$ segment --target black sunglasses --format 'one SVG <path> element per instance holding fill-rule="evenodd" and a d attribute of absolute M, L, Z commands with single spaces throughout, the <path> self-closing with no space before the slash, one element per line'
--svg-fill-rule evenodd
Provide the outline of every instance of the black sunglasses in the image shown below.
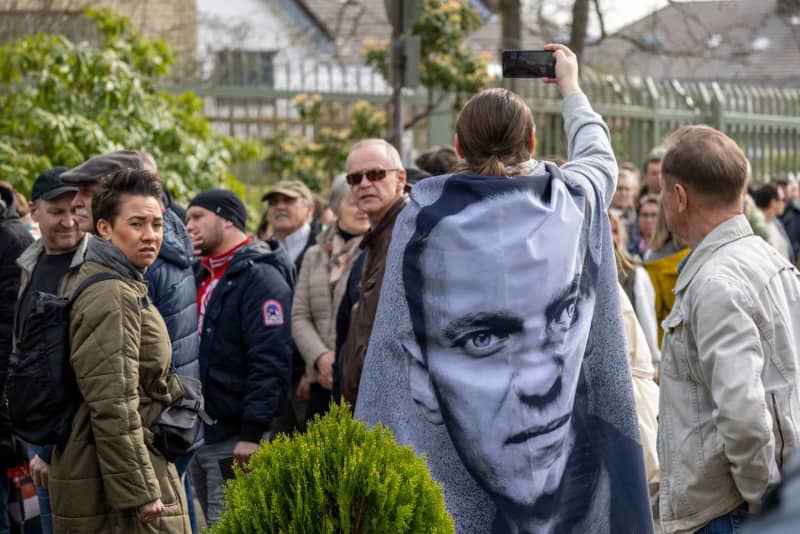
<path fill-rule="evenodd" d="M 399 169 L 372 169 L 364 171 L 348 174 L 346 176 L 346 181 L 350 186 L 354 186 L 360 184 L 364 176 L 366 176 L 367 180 L 371 182 L 380 181 L 386 177 L 387 172 L 401 170 Z"/>

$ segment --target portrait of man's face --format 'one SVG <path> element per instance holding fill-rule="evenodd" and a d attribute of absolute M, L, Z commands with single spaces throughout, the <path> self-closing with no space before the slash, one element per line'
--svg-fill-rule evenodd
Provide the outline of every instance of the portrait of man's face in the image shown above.
<path fill-rule="evenodd" d="M 525 191 L 468 205 L 463 211 L 442 219 L 432 230 L 418 262 L 424 282 L 421 295 L 426 333 L 424 371 L 410 374 L 412 382 L 428 380 L 436 405 L 431 410 L 439 413 L 464 464 L 480 484 L 492 494 L 520 506 L 532 506 L 542 494 L 552 493 L 559 485 L 574 438 L 572 424 L 573 406 L 589 329 L 594 296 L 581 291 L 585 245 L 580 244 L 581 216 L 577 209 L 546 209 Z M 412 384 L 412 392 L 424 386 Z"/>

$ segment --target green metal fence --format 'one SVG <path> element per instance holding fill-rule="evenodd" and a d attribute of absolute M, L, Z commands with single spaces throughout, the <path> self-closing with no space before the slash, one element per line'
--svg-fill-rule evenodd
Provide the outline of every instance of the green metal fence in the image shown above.
<path fill-rule="evenodd" d="M 667 80 L 639 79 L 628 80 L 605 76 L 583 81 L 582 85 L 593 106 L 606 119 L 611 132 L 615 151 L 619 160 L 641 163 L 652 148 L 660 144 L 671 131 L 685 124 L 700 123 L 708 124 L 725 132 L 738 142 L 750 160 L 756 182 L 779 174 L 800 172 L 800 88 L 783 88 Z M 540 154 L 566 154 L 566 148 L 559 108 L 560 100 L 554 87 L 531 82 L 520 89 L 534 110 Z"/>
<path fill-rule="evenodd" d="M 649 79 L 624 79 L 611 76 L 586 78 L 581 85 L 596 110 L 601 113 L 609 125 L 618 159 L 640 164 L 652 148 L 662 143 L 667 134 L 683 124 L 706 123 L 724 131 L 738 142 L 750 160 L 756 182 L 779 174 L 800 172 L 800 88 L 785 88 Z M 283 124 L 310 135 L 310 125 L 304 123 L 293 110 L 292 99 L 300 93 L 320 94 L 324 101 L 338 102 L 344 111 L 343 122 L 355 101 L 365 100 L 389 110 L 390 96 L 385 85 L 361 77 L 335 89 L 335 85 L 294 83 L 282 90 L 264 87 L 204 86 L 175 87 L 171 90 L 191 90 L 204 98 L 206 115 L 217 128 L 239 138 L 263 138 Z M 537 156 L 566 156 L 566 143 L 560 111 L 560 98 L 555 87 L 536 80 L 517 81 L 513 88 L 525 97 L 534 112 L 537 129 Z M 413 129 L 413 144 L 406 157 L 433 145 L 447 145 L 452 143 L 452 126 L 456 113 L 450 99 Z M 406 117 L 411 116 L 424 107 L 428 99 L 422 90 L 405 94 Z"/>

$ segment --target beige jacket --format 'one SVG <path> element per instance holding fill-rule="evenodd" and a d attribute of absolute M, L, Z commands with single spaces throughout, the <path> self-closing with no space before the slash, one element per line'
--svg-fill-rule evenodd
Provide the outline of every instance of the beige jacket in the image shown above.
<path fill-rule="evenodd" d="M 637 416 L 648 482 L 651 486 L 651 496 L 655 492 L 654 488 L 659 478 L 659 466 L 657 452 L 657 422 L 659 389 L 654 380 L 654 368 L 647 339 L 635 313 L 634 308 L 624 290 L 620 287 L 620 301 L 632 379 Z"/>
<path fill-rule="evenodd" d="M 738 215 L 718 226 L 700 242 L 682 267 L 674 292 L 677 297 L 672 311 L 663 322 L 665 336 L 662 351 L 658 445 L 661 471 L 660 516 L 665 532 L 691 532 L 738 507 L 743 501 L 758 503 L 769 485 L 779 481 L 779 470 L 797 448 L 800 405 L 797 389 L 798 355 L 800 351 L 800 273 L 761 238 L 755 237 L 745 217 Z"/>
<path fill-rule="evenodd" d="M 313 383 L 318 381 L 314 364 L 322 353 L 335 351 L 336 331 L 336 315 L 346 289 L 348 279 L 353 262 L 360 252 L 359 247 L 362 237 L 354 237 L 345 243 L 335 232 L 335 227 L 332 227 L 318 236 L 317 243 L 306 251 L 298 278 L 292 305 L 292 337 L 306 364 L 306 378 Z"/>

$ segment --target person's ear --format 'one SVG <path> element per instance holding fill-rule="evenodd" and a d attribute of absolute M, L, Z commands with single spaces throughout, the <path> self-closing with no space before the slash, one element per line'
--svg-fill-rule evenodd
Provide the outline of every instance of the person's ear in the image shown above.
<path fill-rule="evenodd" d="M 398 171 L 398 190 L 401 194 L 405 191 L 405 187 L 407 180 L 407 175 L 406 170 L 403 168 Z"/>
<path fill-rule="evenodd" d="M 461 159 L 465 159 L 462 147 L 461 146 L 458 135 L 456 133 L 454 136 L 454 144 L 455 150 L 457 154 Z"/>
<path fill-rule="evenodd" d="M 536 144 L 535 131 L 535 127 L 530 130 L 529 136 L 530 154 L 533 155 L 535 151 Z"/>
<path fill-rule="evenodd" d="M 687 191 L 683 185 L 677 182 L 674 186 L 674 193 L 676 196 L 678 212 L 683 213 L 688 210 L 689 199 L 688 196 Z"/>
<path fill-rule="evenodd" d="M 419 348 L 416 343 L 402 343 L 401 345 L 408 356 L 409 368 L 409 380 L 411 395 L 413 399 L 422 411 L 426 419 L 431 423 L 437 425 L 443 424 L 443 420 L 436 395 L 428 372 L 422 361 L 422 356 Z"/>
<path fill-rule="evenodd" d="M 105 240 L 111 241 L 112 227 L 108 221 L 104 219 L 97 220 L 96 226 L 97 234 Z"/>
<path fill-rule="evenodd" d="M 35 223 L 39 223 L 37 206 L 38 202 L 37 201 L 33 201 L 29 203 L 30 210 L 30 214 L 32 219 Z"/>

